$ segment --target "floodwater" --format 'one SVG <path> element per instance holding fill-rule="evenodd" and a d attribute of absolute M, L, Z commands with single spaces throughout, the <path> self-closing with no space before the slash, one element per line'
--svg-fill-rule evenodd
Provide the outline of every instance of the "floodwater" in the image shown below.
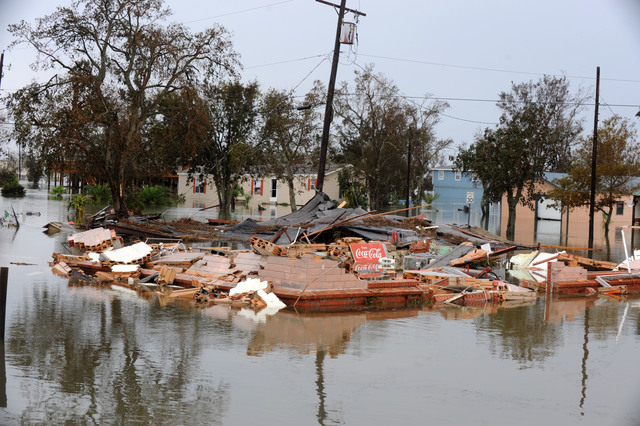
<path fill-rule="evenodd" d="M 491 425 L 640 425 L 640 371 L 635 364 L 640 352 L 640 302 L 601 298 L 550 300 L 542 298 L 531 304 L 500 307 L 403 310 L 329 314 L 304 314 L 285 310 L 272 315 L 220 305 L 202 309 L 161 303 L 110 289 L 76 285 L 51 273 L 47 263 L 54 251 L 64 251 L 65 234 L 43 235 L 42 226 L 52 220 L 67 220 L 65 201 L 49 200 L 44 192 L 30 190 L 27 198 L 16 200 L 0 199 L 0 213 L 13 207 L 21 220 L 20 229 L 0 227 L 0 266 L 10 268 L 4 345 L 0 349 L 0 425 L 35 424 L 243 425 L 247 424 L 356 425 L 384 424 Z M 27 211 L 41 212 L 41 216 L 26 215 Z"/>

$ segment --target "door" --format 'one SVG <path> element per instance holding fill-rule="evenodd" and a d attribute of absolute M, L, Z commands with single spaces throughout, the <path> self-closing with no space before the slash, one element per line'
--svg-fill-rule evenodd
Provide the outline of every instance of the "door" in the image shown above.
<path fill-rule="evenodd" d="M 277 200 L 277 179 L 271 179 L 270 199 L 271 202 L 276 202 Z"/>

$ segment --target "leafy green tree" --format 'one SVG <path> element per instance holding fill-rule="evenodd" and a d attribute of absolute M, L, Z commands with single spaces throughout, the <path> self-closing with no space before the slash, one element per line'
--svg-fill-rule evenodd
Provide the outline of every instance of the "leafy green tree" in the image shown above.
<path fill-rule="evenodd" d="M 0 171 L 0 180 L 1 192 L 2 196 L 7 197 L 23 197 L 25 194 L 25 190 L 23 186 L 19 183 L 17 175 L 12 171 L 6 168 L 2 168 Z"/>
<path fill-rule="evenodd" d="M 108 184 L 97 184 L 95 185 L 88 185 L 83 188 L 84 193 L 89 197 L 93 199 L 96 204 L 106 204 L 111 202 L 111 190 Z"/>
<path fill-rule="evenodd" d="M 640 175 L 640 149 L 634 124 L 627 119 L 618 116 L 614 116 L 604 121 L 598 129 L 597 137 L 598 141 L 596 164 L 596 202 L 594 208 L 603 213 L 605 220 L 604 225 L 605 235 L 608 235 L 614 207 L 621 197 L 631 194 L 640 187 L 638 179 Z M 553 181 L 558 187 L 550 192 L 550 197 L 559 202 L 562 206 L 570 210 L 580 207 L 585 207 L 590 205 L 593 137 L 583 137 L 579 148 L 567 176 Z"/>
<path fill-rule="evenodd" d="M 250 166 L 255 164 L 257 155 L 256 129 L 258 112 L 256 107 L 259 95 L 258 86 L 256 82 L 245 84 L 238 81 L 221 83 L 216 85 L 210 84 L 205 85 L 202 96 L 205 102 L 205 109 L 207 124 L 207 137 L 189 162 L 191 166 L 190 174 L 197 174 L 202 177 L 212 175 L 218 195 L 221 218 L 230 218 L 230 214 L 234 188 L 241 180 L 244 173 L 250 171 Z"/>
<path fill-rule="evenodd" d="M 508 211 L 506 237 L 513 240 L 515 233 L 516 209 L 518 203 L 532 207 L 535 196 L 536 183 L 543 182 L 545 171 L 565 171 L 571 160 L 571 153 L 577 137 L 582 130 L 582 125 L 578 115 L 582 101 L 582 94 L 570 94 L 569 85 L 565 77 L 552 77 L 546 76 L 536 82 L 513 84 L 510 92 L 501 92 L 497 106 L 503 111 L 498 124 L 494 129 L 487 128 L 482 135 L 476 136 L 476 140 L 469 148 L 461 149 L 455 160 L 456 167 L 462 171 L 475 173 L 482 183 L 487 201 L 496 202 L 506 196 Z"/>
<path fill-rule="evenodd" d="M 317 148 L 321 131 L 321 124 L 319 120 L 319 114 L 314 107 L 320 103 L 316 93 L 312 90 L 304 99 L 305 108 L 297 108 L 293 95 L 285 91 L 270 90 L 263 98 L 262 105 L 263 125 L 260 133 L 263 149 L 265 166 L 277 179 L 286 181 L 289 191 L 289 201 L 292 212 L 297 210 L 295 185 L 296 181 L 296 175 L 307 172 L 313 166 L 312 151 Z"/>
<path fill-rule="evenodd" d="M 1 168 L 0 169 L 0 186 L 4 186 L 6 184 L 14 182 L 18 182 L 17 176 L 15 172 L 8 168 L 4 167 L 3 167 Z"/>
<path fill-rule="evenodd" d="M 350 167 L 346 167 L 338 173 L 338 181 L 340 188 L 343 193 L 343 199 L 347 203 L 344 207 L 351 208 L 361 207 L 366 209 L 368 205 L 367 192 L 364 183 L 353 174 Z"/>
<path fill-rule="evenodd" d="M 27 170 L 27 177 L 29 181 L 33 183 L 34 187 L 38 188 L 37 187 L 43 175 L 43 168 L 41 160 L 33 153 L 30 153 L 26 155 L 25 163 Z"/>
<path fill-rule="evenodd" d="M 204 70 L 210 76 L 219 76 L 226 72 L 234 72 L 237 60 L 225 28 L 216 26 L 192 35 L 185 26 L 176 24 L 162 25 L 170 13 L 160 0 L 116 0 L 110 1 L 78 0 L 69 7 L 60 7 L 52 14 L 39 19 L 34 27 L 23 21 L 8 28 L 18 43 L 27 43 L 40 54 L 34 66 L 58 71 L 54 78 L 44 83 L 34 83 L 16 92 L 8 105 L 15 118 L 15 134 L 19 143 L 29 143 L 39 148 L 41 155 L 59 158 L 90 176 L 98 176 L 110 185 L 115 210 L 122 216 L 128 216 L 124 195 L 127 183 L 140 172 L 140 164 L 147 166 L 153 153 L 143 131 L 149 119 L 156 116 L 159 103 L 167 94 L 196 83 Z"/>

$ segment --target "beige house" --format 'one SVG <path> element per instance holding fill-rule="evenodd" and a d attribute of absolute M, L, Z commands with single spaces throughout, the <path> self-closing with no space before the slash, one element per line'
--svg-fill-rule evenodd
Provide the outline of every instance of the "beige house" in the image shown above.
<path fill-rule="evenodd" d="M 569 212 L 565 209 L 561 210 L 553 206 L 553 201 L 544 196 L 555 187 L 548 179 L 537 185 L 535 192 L 542 195 L 535 203 L 533 209 L 518 203 L 516 209 L 515 241 L 521 244 L 535 245 L 538 240 L 545 244 L 549 243 L 560 246 L 583 247 L 589 232 L 589 207 L 575 208 Z M 633 224 L 636 202 L 633 195 L 629 194 L 620 198 L 613 210 L 609 231 L 612 239 L 621 227 L 627 227 Z M 604 232 L 604 215 L 596 210 L 594 217 L 594 245 L 599 248 L 606 244 Z M 508 217 L 508 203 L 504 195 L 501 204 L 501 235 L 505 235 Z"/>
<path fill-rule="evenodd" d="M 290 205 L 290 201 L 288 184 L 283 180 L 279 180 L 272 176 L 251 176 L 247 175 L 242 180 L 240 184 L 245 194 L 250 196 L 250 204 Z M 208 176 L 203 179 L 196 177 L 189 179 L 188 172 L 178 172 L 178 193 L 185 196 L 185 206 L 197 208 L 215 205 L 219 203 L 214 181 L 212 177 Z M 317 172 L 309 170 L 308 173 L 295 174 L 295 189 L 296 204 L 299 206 L 303 205 L 315 195 Z M 329 196 L 332 200 L 341 201 L 342 197 L 338 182 L 338 173 L 344 166 L 332 165 L 326 170 L 323 192 Z M 237 198 L 239 202 L 245 201 L 242 195 Z"/>

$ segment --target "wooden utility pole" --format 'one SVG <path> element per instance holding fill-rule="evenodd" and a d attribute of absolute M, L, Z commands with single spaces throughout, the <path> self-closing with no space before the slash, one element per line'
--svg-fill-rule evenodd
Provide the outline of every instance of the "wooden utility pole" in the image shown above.
<path fill-rule="evenodd" d="M 346 8 L 346 0 L 341 0 L 340 6 L 323 0 L 315 0 L 318 2 L 339 8 L 338 20 L 334 46 L 331 72 L 329 81 L 322 136 L 316 188 L 316 192 L 323 192 L 323 187 L 325 174 L 326 158 L 328 147 L 330 126 L 333 116 L 333 101 L 337 71 L 339 61 L 341 28 L 345 11 L 348 11 L 357 15 L 367 16 L 365 14 L 356 10 Z"/>
<path fill-rule="evenodd" d="M 596 86 L 595 113 L 594 116 L 594 128 L 592 154 L 591 175 L 590 209 L 589 212 L 589 234 L 588 247 L 593 249 L 594 229 L 594 222 L 595 204 L 596 188 L 597 176 L 596 178 L 597 160 L 597 146 L 598 140 L 597 136 L 598 124 L 599 94 L 600 72 L 600 66 L 597 67 Z"/>
<path fill-rule="evenodd" d="M 411 185 L 411 143 L 412 133 L 408 137 L 407 156 L 407 166 L 406 189 L 406 207 L 408 208 L 410 207 Z"/>
<path fill-rule="evenodd" d="M 1 85 L 3 70 L 4 54 L 4 50 L 0 56 L 0 85 Z"/>

